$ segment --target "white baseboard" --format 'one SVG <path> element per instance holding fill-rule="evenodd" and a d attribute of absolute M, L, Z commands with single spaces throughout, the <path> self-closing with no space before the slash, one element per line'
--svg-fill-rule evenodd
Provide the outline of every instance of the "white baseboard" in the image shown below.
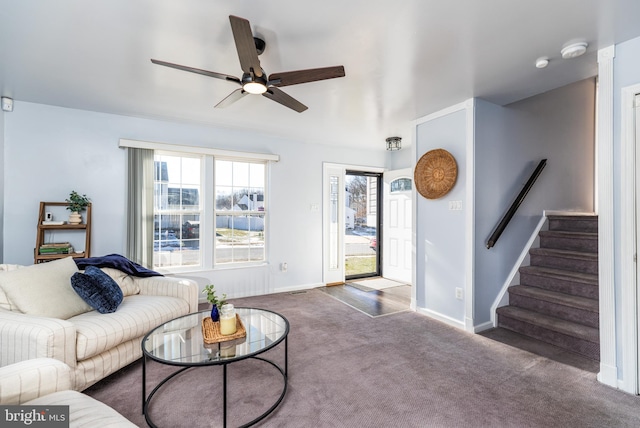
<path fill-rule="evenodd" d="M 529 251 L 534 245 L 538 246 L 538 235 L 545 225 L 547 217 L 551 211 L 544 211 L 537 225 L 533 231 L 528 241 L 516 261 L 491 307 L 490 312 L 490 318 L 493 327 L 497 327 L 497 321 L 496 310 L 500 307 L 508 304 L 508 288 L 512 285 L 519 281 L 519 268 L 528 263 Z"/>
<path fill-rule="evenodd" d="M 479 333 L 483 331 L 488 330 L 492 328 L 494 328 L 494 324 L 492 321 L 488 321 L 486 322 L 473 327 L 473 333 Z"/>
<path fill-rule="evenodd" d="M 463 321 L 457 320 L 429 309 L 421 308 L 417 308 L 416 312 L 444 323 L 459 329 L 465 331 L 465 324 Z"/>
<path fill-rule="evenodd" d="M 600 363 L 600 371 L 597 375 L 598 381 L 606 385 L 616 388 L 621 388 L 621 385 L 619 385 L 619 381 L 617 377 L 617 367 L 607 365 Z"/>
<path fill-rule="evenodd" d="M 307 290 L 324 286 L 326 284 L 322 283 L 315 283 L 313 284 L 306 284 L 286 287 L 274 288 L 273 292 L 271 294 L 291 292 Z"/>

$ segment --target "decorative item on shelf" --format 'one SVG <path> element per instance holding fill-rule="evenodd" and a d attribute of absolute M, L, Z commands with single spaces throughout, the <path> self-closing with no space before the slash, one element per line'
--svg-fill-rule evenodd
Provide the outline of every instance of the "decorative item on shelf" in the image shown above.
<path fill-rule="evenodd" d="M 218 298 L 216 294 L 215 287 L 213 284 L 207 284 L 203 290 L 202 293 L 207 295 L 207 301 L 212 304 L 211 315 L 212 321 L 216 322 L 220 320 L 219 314 L 220 307 L 226 304 L 226 294 L 223 294 L 221 298 Z"/>
<path fill-rule="evenodd" d="M 390 137 L 386 139 L 386 150 L 391 151 L 396 151 L 401 149 L 401 137 Z"/>
<path fill-rule="evenodd" d="M 50 220 L 51 221 L 44 220 L 46 221 L 42 221 L 42 225 L 62 225 L 66 224 L 66 221 L 62 221 Z"/>
<path fill-rule="evenodd" d="M 82 222 L 82 216 L 76 211 L 74 211 L 70 213 L 68 222 L 70 223 L 68 224 L 81 224 Z"/>
<path fill-rule="evenodd" d="M 456 181 L 457 175 L 457 165 L 453 156 L 447 151 L 443 149 L 435 149 L 424 154 L 417 163 L 414 172 L 414 181 L 417 191 L 424 197 L 428 199 L 437 199 L 447 194 L 453 187 Z"/>
<path fill-rule="evenodd" d="M 236 333 L 236 312 L 233 304 L 223 304 L 220 309 L 220 331 L 222 335 L 230 335 Z"/>
<path fill-rule="evenodd" d="M 85 211 L 90 202 L 89 198 L 85 195 L 79 195 L 74 189 L 70 194 L 69 198 L 65 200 L 68 204 L 66 209 L 72 212 L 69 216 L 69 224 L 81 224 L 82 222 L 81 212 Z"/>

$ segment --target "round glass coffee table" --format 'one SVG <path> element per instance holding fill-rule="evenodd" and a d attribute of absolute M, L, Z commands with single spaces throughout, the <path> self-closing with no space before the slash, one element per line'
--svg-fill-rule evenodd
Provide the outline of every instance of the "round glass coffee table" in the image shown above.
<path fill-rule="evenodd" d="M 156 427 L 149 414 L 149 405 L 156 392 L 179 373 L 197 367 L 223 365 L 223 425 L 227 427 L 227 366 L 235 362 L 250 358 L 263 361 L 274 367 L 282 375 L 283 389 L 275 403 L 265 412 L 243 426 L 250 426 L 263 419 L 277 408 L 282 401 L 287 391 L 288 350 L 287 339 L 289 331 L 289 321 L 278 313 L 262 309 L 250 308 L 236 308 L 236 312 L 243 324 L 246 331 L 246 337 L 229 341 L 210 344 L 205 343 L 202 328 L 203 319 L 210 316 L 209 310 L 180 317 L 165 323 L 153 329 L 142 339 L 142 349 L 143 353 L 142 394 L 143 413 L 149 426 Z M 151 359 L 162 364 L 183 367 L 162 380 L 147 397 L 146 390 L 146 369 L 147 359 Z M 284 341 L 284 363 L 283 367 L 259 355 L 277 346 Z"/>

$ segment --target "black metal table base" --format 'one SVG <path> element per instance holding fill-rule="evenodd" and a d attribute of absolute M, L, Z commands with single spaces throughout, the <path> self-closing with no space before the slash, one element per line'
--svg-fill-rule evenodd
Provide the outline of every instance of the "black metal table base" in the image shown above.
<path fill-rule="evenodd" d="M 147 398 L 146 393 L 146 369 L 147 357 L 143 355 L 142 380 L 143 384 L 142 393 L 142 411 L 149 426 L 153 428 L 158 428 L 153 422 L 149 413 L 149 406 L 153 397 L 159 389 L 176 376 L 181 373 L 190 369 L 212 367 L 207 365 L 204 366 L 200 365 L 183 367 L 172 373 L 161 381 L 151 392 Z M 276 401 L 271 407 L 254 419 L 240 427 L 249 427 L 264 419 L 269 415 L 280 405 L 284 398 L 287 391 L 288 381 L 288 352 L 287 337 L 284 341 L 285 350 L 284 363 L 284 369 L 273 361 L 257 356 L 250 357 L 247 359 L 253 359 L 265 362 L 276 368 L 282 376 L 283 380 L 283 389 L 280 395 Z M 230 361 L 232 362 L 220 364 L 223 366 L 223 426 L 227 428 L 227 366 L 232 363 L 238 361 Z"/>

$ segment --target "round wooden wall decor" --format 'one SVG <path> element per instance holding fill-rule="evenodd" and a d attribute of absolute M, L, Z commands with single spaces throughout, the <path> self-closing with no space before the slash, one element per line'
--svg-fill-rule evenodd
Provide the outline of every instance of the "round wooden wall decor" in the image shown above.
<path fill-rule="evenodd" d="M 457 165 L 453 156 L 447 151 L 443 149 L 435 149 L 424 154 L 417 163 L 414 173 L 414 181 L 417 191 L 424 197 L 428 199 L 437 199 L 448 193 L 453 187 L 456 181 L 457 175 Z"/>

